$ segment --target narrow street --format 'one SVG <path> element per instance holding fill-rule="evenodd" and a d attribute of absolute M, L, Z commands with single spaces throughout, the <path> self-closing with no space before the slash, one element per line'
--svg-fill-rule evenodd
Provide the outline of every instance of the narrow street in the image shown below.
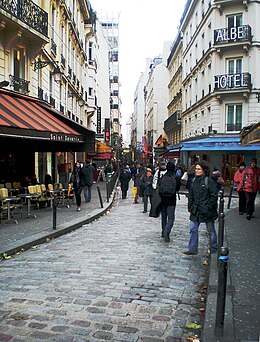
<path fill-rule="evenodd" d="M 143 207 L 141 203 L 134 205 L 130 189 L 127 200 L 120 199 L 110 211 L 100 219 L 60 238 L 39 246 L 0 263 L 0 341 L 131 341 L 159 342 L 186 341 L 188 336 L 200 335 L 200 329 L 191 329 L 186 326 L 192 323 L 203 324 L 203 314 L 198 310 L 204 307 L 205 296 L 203 290 L 207 276 L 206 238 L 204 224 L 200 229 L 200 248 L 198 256 L 193 257 L 183 255 L 182 251 L 186 249 L 189 237 L 187 203 L 186 196 L 181 196 L 176 209 L 176 220 L 171 236 L 171 243 L 166 243 L 161 237 L 160 219 L 151 218 L 146 214 L 142 213 Z"/>

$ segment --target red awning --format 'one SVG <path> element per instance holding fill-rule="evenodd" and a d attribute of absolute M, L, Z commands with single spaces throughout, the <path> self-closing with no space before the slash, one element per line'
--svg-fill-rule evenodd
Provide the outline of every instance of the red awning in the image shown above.
<path fill-rule="evenodd" d="M 48 109 L 41 106 L 38 99 L 1 89 L 0 92 L 0 135 L 3 136 L 16 137 L 33 138 L 56 141 L 79 142 L 84 142 L 84 137 L 58 117 L 52 114 Z"/>

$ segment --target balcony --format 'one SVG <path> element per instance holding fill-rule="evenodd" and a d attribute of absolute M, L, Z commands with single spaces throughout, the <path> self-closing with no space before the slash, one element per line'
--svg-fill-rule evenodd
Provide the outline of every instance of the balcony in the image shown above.
<path fill-rule="evenodd" d="M 215 91 L 219 91 L 224 90 L 224 91 L 229 90 L 237 90 L 246 89 L 250 90 L 251 88 L 251 74 L 249 73 L 240 73 L 236 74 L 228 74 L 218 75 L 214 76 L 215 80 Z"/>
<path fill-rule="evenodd" d="M 10 86 L 13 87 L 13 90 L 18 92 L 20 93 L 27 94 L 29 91 L 29 81 L 26 80 L 15 76 L 9 75 L 10 79 Z"/>
<path fill-rule="evenodd" d="M 220 45 L 239 42 L 251 42 L 252 37 L 251 28 L 249 25 L 243 25 L 241 26 L 235 27 L 231 27 L 216 29 L 214 31 L 214 44 L 216 45 Z"/>
<path fill-rule="evenodd" d="M 38 32 L 42 34 L 46 37 L 48 36 L 48 16 L 47 12 L 46 12 L 33 2 L 29 0 L 0 0 L 0 8 L 9 13 L 10 15 L 15 17 Z"/>

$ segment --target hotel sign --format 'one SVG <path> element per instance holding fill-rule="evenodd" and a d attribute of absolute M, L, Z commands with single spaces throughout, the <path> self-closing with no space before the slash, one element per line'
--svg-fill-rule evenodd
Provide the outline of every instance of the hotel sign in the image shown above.
<path fill-rule="evenodd" d="M 251 41 L 251 36 L 252 38 L 251 31 L 251 27 L 248 25 L 242 25 L 242 26 L 227 28 L 214 29 L 214 44 L 225 44 L 231 42 L 247 41 Z"/>
<path fill-rule="evenodd" d="M 251 74 L 247 73 L 240 73 L 238 74 L 230 74 L 216 75 L 215 78 L 215 89 L 217 90 L 238 89 L 249 89 L 251 86 Z"/>

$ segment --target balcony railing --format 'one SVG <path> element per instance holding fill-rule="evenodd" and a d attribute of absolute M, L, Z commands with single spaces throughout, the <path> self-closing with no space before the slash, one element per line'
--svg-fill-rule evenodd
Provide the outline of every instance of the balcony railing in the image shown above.
<path fill-rule="evenodd" d="M 26 80 L 15 76 L 9 75 L 10 79 L 10 86 L 13 87 L 14 91 L 16 91 L 25 94 L 29 92 L 29 81 Z"/>
<path fill-rule="evenodd" d="M 41 8 L 32 1 L 28 0 L 0 0 L 0 8 L 4 10 L 10 14 L 23 22 L 40 33 L 47 37 L 48 35 L 48 14 Z"/>
<path fill-rule="evenodd" d="M 214 31 L 214 43 L 215 45 L 226 44 L 232 42 L 241 42 L 250 41 L 250 43 L 252 38 L 251 27 L 248 25 L 243 25 L 241 26 L 235 27 L 231 27 L 216 29 Z"/>
<path fill-rule="evenodd" d="M 241 89 L 250 89 L 251 87 L 251 74 L 249 73 L 240 73 L 236 74 L 229 74 L 217 75 L 213 78 L 215 78 L 215 90 L 229 90 L 234 89 L 232 90 Z"/>
<path fill-rule="evenodd" d="M 242 127 L 242 123 L 238 123 L 234 124 L 227 124 L 226 127 L 227 127 L 227 131 L 241 131 Z"/>

